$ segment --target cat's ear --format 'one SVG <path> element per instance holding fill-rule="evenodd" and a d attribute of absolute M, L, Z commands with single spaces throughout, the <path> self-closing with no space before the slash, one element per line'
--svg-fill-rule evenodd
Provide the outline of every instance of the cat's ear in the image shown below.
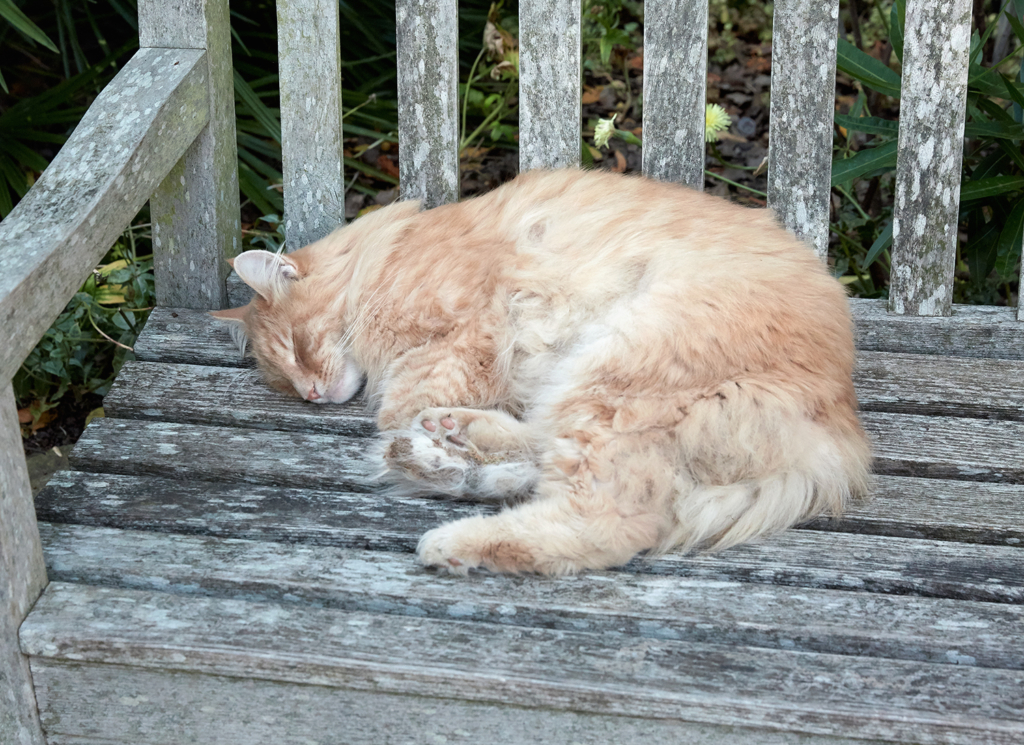
<path fill-rule="evenodd" d="M 244 323 L 245 317 L 248 308 L 248 304 L 240 307 L 208 312 L 211 316 L 219 320 L 231 323 Z"/>
<path fill-rule="evenodd" d="M 233 267 L 240 279 L 264 298 L 270 298 L 279 291 L 284 290 L 290 282 L 300 279 L 301 274 L 296 263 L 284 255 L 263 250 L 251 250 L 243 253 L 234 258 Z"/>

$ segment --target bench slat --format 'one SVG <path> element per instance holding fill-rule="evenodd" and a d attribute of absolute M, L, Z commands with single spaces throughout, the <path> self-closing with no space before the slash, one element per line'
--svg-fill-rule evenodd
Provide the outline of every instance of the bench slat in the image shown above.
<path fill-rule="evenodd" d="M 581 68 L 581 3 L 558 0 L 521 0 L 519 7 L 520 56 L 519 113 L 519 172 L 540 168 L 555 168 L 579 165 L 582 147 L 580 74 Z"/>
<path fill-rule="evenodd" d="M 41 519 L 108 527 L 204 534 L 260 540 L 291 541 L 390 551 L 412 551 L 424 531 L 448 520 L 498 509 L 493 505 L 409 499 L 334 491 L 203 482 L 197 480 L 67 472 L 56 475 L 36 499 Z M 1024 550 L 1016 546 L 981 546 L 952 542 L 807 530 L 786 532 L 760 544 L 741 546 L 710 556 L 665 555 L 652 560 L 638 559 L 626 566 L 630 571 L 713 580 L 955 598 L 1017 604 L 1024 602 Z"/>
<path fill-rule="evenodd" d="M 267 387 L 256 370 L 214 366 L 127 361 L 103 403 L 109 417 L 346 434 L 374 434 L 373 417 L 368 415 L 361 397 L 342 405 L 316 406 Z M 1024 420 L 1024 363 L 867 352 L 860 353 L 854 375 L 860 405 L 862 410 L 996 419 Z"/>
<path fill-rule="evenodd" d="M 979 306 L 954 306 L 954 317 L 946 318 L 888 315 L 883 301 L 852 299 L 851 304 L 854 317 L 857 345 L 860 350 L 872 352 L 897 352 L 924 355 L 949 355 L 961 358 L 1019 360 L 1024 359 L 1024 325 L 1016 321 L 1014 309 Z M 183 309 L 158 307 L 152 313 L 134 348 L 139 361 L 237 367 L 252 367 L 253 359 L 243 359 L 225 327 L 211 319 L 205 312 Z M 931 363 L 922 359 L 923 370 Z M 232 304 L 243 304 L 237 296 Z M 978 370 L 980 376 L 986 368 L 982 365 Z M 1001 391 L 1001 383 L 994 384 Z"/>
<path fill-rule="evenodd" d="M 643 173 L 652 178 L 685 184 L 697 190 L 703 190 L 705 157 L 705 123 L 708 11 L 708 0 L 648 0 L 644 7 L 643 145 L 642 149 Z"/>
<path fill-rule="evenodd" d="M 876 472 L 894 475 L 960 479 L 974 481 L 1024 483 L 1024 450 L 1020 446 L 1024 433 L 1024 423 L 947 417 L 936 417 L 878 412 L 861 412 L 861 421 L 874 442 L 874 468 Z"/>
<path fill-rule="evenodd" d="M 419 532 L 426 527 L 493 508 L 438 500 L 413 500 L 309 489 L 293 490 L 265 486 L 201 482 L 190 485 L 157 477 L 69 472 L 56 475 L 35 499 L 40 517 L 52 521 L 178 532 L 194 532 L 278 540 L 318 541 L 322 527 L 327 541 L 335 530 L 369 530 L 364 539 L 372 546 L 376 534 L 390 536 L 383 545 L 413 548 Z M 892 476 L 877 476 L 870 501 L 853 503 L 841 519 L 822 519 L 806 524 L 806 528 L 856 533 L 1020 546 L 1024 543 L 1024 527 L 1018 514 L 1024 499 L 1024 486 Z M 386 515 L 375 510 L 383 498 L 388 506 Z M 363 507 L 374 514 L 356 518 Z"/>
<path fill-rule="evenodd" d="M 296 250 L 325 236 L 344 222 L 344 188 L 339 13 L 338 3 L 331 0 L 278 0 L 277 5 L 282 153 L 285 212 L 285 233 L 288 250 Z"/>
<path fill-rule="evenodd" d="M 396 0 L 398 116 L 400 149 L 399 164 L 401 199 L 420 199 L 427 208 L 458 201 L 460 190 L 459 166 L 458 21 L 456 0 Z"/>
<path fill-rule="evenodd" d="M 774 7 L 773 28 L 768 180 L 768 206 L 774 210 L 785 227 L 814 247 L 817 254 L 824 259 L 828 250 L 836 53 L 836 28 L 840 0 L 778 0 Z"/>
<path fill-rule="evenodd" d="M 52 583 L 21 629 L 23 651 L 44 659 L 145 667 L 426 696 L 588 712 L 703 721 L 715 724 L 780 727 L 815 733 L 967 742 L 983 738 L 992 743 L 1013 743 L 1024 734 L 1019 715 L 1024 705 L 1024 675 L 1016 671 L 762 649 L 650 639 L 616 638 L 597 634 L 374 614 Z"/>
<path fill-rule="evenodd" d="M 194 478 L 286 485 L 292 483 L 313 488 L 369 488 L 371 466 L 365 455 L 373 442 L 365 438 L 337 435 L 106 418 L 94 420 L 84 432 L 71 455 L 72 465 L 77 469 L 157 475 L 188 475 Z M 875 471 L 879 474 L 1024 484 L 1024 453 L 1018 445 L 1024 436 L 1024 424 L 1017 422 L 862 412 L 862 422 L 875 443 Z"/>
<path fill-rule="evenodd" d="M 445 576 L 417 568 L 409 555 L 328 547 L 214 539 L 75 526 L 43 525 L 50 580 L 289 603 L 299 602 L 351 611 L 368 611 L 519 626 L 817 652 L 1018 669 L 1024 669 L 1024 647 L 1007 643 L 1024 624 L 1024 606 L 827 590 L 805 589 L 649 575 L 624 576 L 612 571 L 549 580 L 480 574 L 466 578 Z"/>
<path fill-rule="evenodd" d="M 440 743 L 499 742 L 505 745 L 563 745 L 567 743 L 684 743 L 692 745 L 884 745 L 880 742 L 662 719 L 587 713 L 547 708 L 524 709 L 496 704 L 324 687 L 112 665 L 83 665 L 35 658 L 32 669 L 49 745 L 159 745 L 214 742 L 218 745 L 251 745 L 258 743 L 293 745 L 324 742 L 324 733 L 344 733 L 344 745 L 377 745 L 397 743 Z M 173 699 L 177 706 L 172 722 L 162 704 Z M 104 738 L 80 737 L 80 732 L 101 733 Z M 146 695 L 125 696 L 125 691 L 140 691 Z"/>
<path fill-rule="evenodd" d="M 932 316 L 949 315 L 951 309 L 958 228 L 959 196 L 966 105 L 972 0 L 949 0 L 941 3 L 907 0 L 901 94 L 899 144 L 894 208 L 892 262 L 889 308 L 893 313 Z"/>

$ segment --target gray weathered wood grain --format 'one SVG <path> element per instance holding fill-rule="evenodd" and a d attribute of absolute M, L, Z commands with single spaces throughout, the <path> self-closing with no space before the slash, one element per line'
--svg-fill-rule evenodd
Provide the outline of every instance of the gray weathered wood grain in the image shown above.
<path fill-rule="evenodd" d="M 188 475 L 194 478 L 288 485 L 288 479 L 297 479 L 296 484 L 316 488 L 367 488 L 369 473 L 376 467 L 366 459 L 373 442 L 370 438 L 164 422 L 104 419 L 95 421 L 86 429 L 71 456 L 71 463 L 78 469 L 130 473 L 132 468 L 150 475 Z M 1012 483 L 1024 483 L 1024 454 L 1018 445 L 1024 432 L 1021 422 L 864 412 L 861 418 L 875 445 L 875 471 L 880 474 Z M 220 447 L 209 447 L 215 441 Z"/>
<path fill-rule="evenodd" d="M 47 583 L 47 578 L 22 444 L 21 433 L 13 389 L 7 381 L 0 392 L 0 745 L 44 745 L 27 658 L 21 655 L 18 646 L 18 628 Z"/>
<path fill-rule="evenodd" d="M 458 13 L 456 0 L 396 0 L 398 70 L 398 113 L 400 152 L 399 163 L 401 199 L 420 199 L 425 208 L 458 201 L 460 189 L 458 91 L 459 68 L 458 59 Z"/>
<path fill-rule="evenodd" d="M 227 0 L 191 0 L 185 3 L 169 3 L 164 0 L 145 0 L 139 3 L 140 48 L 204 48 L 208 94 L 208 124 L 153 194 L 150 203 L 153 237 L 156 302 L 165 306 L 210 309 L 224 308 L 227 300 L 224 282 L 228 269 L 225 259 L 241 251 L 240 217 L 230 24 Z"/>
<path fill-rule="evenodd" d="M 1024 326 L 1016 320 L 1014 309 L 988 306 L 954 306 L 954 315 L 948 318 L 889 315 L 885 309 L 885 301 L 853 299 L 852 304 L 858 348 L 866 351 L 951 356 L 981 359 L 996 358 L 1011 360 L 1024 360 Z M 151 314 L 146 326 L 135 345 L 137 359 L 144 361 L 178 363 L 230 367 L 252 367 L 252 359 L 243 359 L 226 328 L 205 313 L 186 309 L 157 308 Z M 969 380 L 982 379 L 986 368 L 982 365 L 969 375 Z M 994 375 L 1011 374 L 1012 369 L 996 365 Z M 993 381 L 993 391 L 1000 392 L 1008 390 L 1001 382 Z M 922 365 L 945 365 L 940 360 L 933 363 L 921 360 Z M 248 300 L 239 296 L 233 304 L 240 305 Z M 954 396 L 955 381 L 950 381 L 949 393 Z"/>
<path fill-rule="evenodd" d="M 865 410 L 996 419 L 1024 420 L 1024 361 L 980 360 L 971 358 L 862 351 L 858 354 L 854 377 L 860 407 Z"/>
<path fill-rule="evenodd" d="M 706 79 L 707 58 L 708 0 L 648 0 L 644 7 L 643 144 L 642 148 L 643 174 L 661 180 L 683 183 L 698 190 L 704 187 Z"/>
<path fill-rule="evenodd" d="M 151 312 L 145 327 L 134 345 L 136 358 L 141 361 L 195 364 L 240 368 L 253 367 L 256 362 L 250 357 L 243 357 L 238 346 L 232 339 L 226 325 L 213 319 L 207 312 L 180 308 L 164 308 L 158 307 Z"/>
<path fill-rule="evenodd" d="M 0 345 L 0 381 L 8 381 L 87 276 L 207 122 L 207 95 L 204 53 L 198 50 L 140 50 L 98 96 L 66 143 L 29 192 L 0 224 L 0 322 L 7 343 Z"/>
<path fill-rule="evenodd" d="M 630 715 L 738 726 L 768 727 L 824 734 L 950 742 L 1016 743 L 1024 734 L 1024 672 L 860 657 L 805 653 L 665 640 L 607 637 L 597 634 L 374 614 L 52 583 L 24 624 L 20 640 L 25 653 L 48 659 L 196 672 L 364 690 L 603 714 Z"/>
<path fill-rule="evenodd" d="M 324 545 L 412 552 L 422 533 L 440 523 L 466 516 L 468 511 L 493 512 L 496 507 L 427 500 L 397 500 L 386 495 L 354 495 L 343 491 L 281 489 L 180 479 L 153 479 L 101 474 L 60 473 L 37 498 L 44 519 L 92 525 L 258 539 L 309 542 Z M 673 554 L 630 562 L 628 571 L 742 582 L 1016 603 L 1024 602 L 1024 553 L 1018 544 L 998 546 L 818 531 L 789 531 L 759 544 L 737 547 L 715 555 L 686 556 Z"/>
<path fill-rule="evenodd" d="M 1024 326 L 1018 322 L 1012 307 L 953 305 L 951 317 L 932 317 L 889 314 L 886 308 L 886 301 L 852 298 L 850 304 L 854 319 L 858 349 L 983 358 L 1024 359 Z"/>
<path fill-rule="evenodd" d="M 902 73 L 899 143 L 893 225 L 893 239 L 889 307 L 893 313 L 927 316 L 950 315 L 957 244 L 959 199 L 971 29 L 972 0 L 951 0 L 941 3 L 907 2 Z"/>
<path fill-rule="evenodd" d="M 581 123 L 581 4 L 556 0 L 521 0 L 519 15 L 520 84 L 519 89 L 519 171 L 523 172 L 538 168 L 555 168 L 579 165 L 582 144 Z"/>
<path fill-rule="evenodd" d="M 284 175 L 285 229 L 287 249 L 294 250 L 320 239 L 344 223 L 344 183 L 343 164 L 339 5 L 331 0 L 283 0 L 277 3 L 279 64 L 281 107 L 282 162 Z"/>
<path fill-rule="evenodd" d="M 362 396 L 342 405 L 319 406 L 268 388 L 255 369 L 131 361 L 125 363 L 103 403 L 108 417 L 271 429 L 372 436 L 376 431 Z M 1024 363 L 1013 361 L 991 361 L 919 355 L 861 352 L 854 375 L 860 405 L 863 410 L 998 419 L 1024 420 Z"/>
<path fill-rule="evenodd" d="M 364 438 L 321 434 L 108 419 L 95 419 L 85 430 L 72 451 L 71 460 L 75 468 L 116 473 L 134 473 L 204 480 L 218 480 L 286 486 L 346 488 L 364 491 L 376 485 L 375 474 L 381 470 L 366 455 L 373 442 Z"/>
<path fill-rule="evenodd" d="M 368 414 L 362 396 L 341 405 L 319 406 L 269 388 L 260 380 L 259 371 L 205 366 L 126 362 L 103 403 L 107 418 L 125 418 L 335 434 L 373 436 L 377 431 L 373 417 Z"/>
<path fill-rule="evenodd" d="M 197 481 L 191 482 L 152 477 L 68 471 L 55 475 L 35 499 L 41 520 L 170 532 L 199 533 L 257 539 L 333 543 L 337 532 L 346 534 L 340 543 L 412 550 L 422 530 L 441 522 L 495 509 L 488 506 L 310 489 L 294 489 Z M 1024 545 L 1024 523 L 1020 518 L 1020 505 L 1024 500 L 1024 486 L 889 476 L 876 477 L 871 500 L 854 502 L 841 519 L 822 519 L 804 526 L 812 529 L 1016 546 Z"/>
<path fill-rule="evenodd" d="M 861 421 L 875 444 L 875 472 L 895 475 L 997 482 L 1024 483 L 1024 450 L 1019 446 L 1024 433 L 1024 424 L 1017 422 L 870 412 L 862 412 Z"/>
<path fill-rule="evenodd" d="M 774 5 L 768 177 L 768 207 L 774 210 L 785 227 L 814 247 L 819 257 L 825 258 L 828 249 L 836 53 L 836 28 L 840 0 L 780 0 Z"/>
<path fill-rule="evenodd" d="M 47 562 L 54 581 L 266 601 L 307 604 L 349 610 L 597 633 L 606 636 L 631 636 L 901 659 L 1024 670 L 1024 648 L 1011 642 L 1024 623 L 1024 606 L 741 583 L 615 572 L 595 572 L 570 578 L 523 578 L 482 573 L 463 578 L 440 575 L 423 569 L 407 554 L 287 544 L 43 524 Z"/>
<path fill-rule="evenodd" d="M 342 732 L 344 745 L 389 745 L 500 742 L 506 745 L 601 745 L 648 742 L 699 745 L 871 745 L 865 741 L 659 719 L 591 714 L 542 708 L 530 709 L 446 699 L 381 693 L 109 665 L 83 665 L 36 658 L 33 667 L 50 745 L 179 745 L 183 743 L 215 743 L 219 745 L 251 745 L 262 742 L 277 745 L 307 745 L 340 742 L 331 736 Z M 176 711 L 172 720 L 166 714 L 168 705 Z"/>

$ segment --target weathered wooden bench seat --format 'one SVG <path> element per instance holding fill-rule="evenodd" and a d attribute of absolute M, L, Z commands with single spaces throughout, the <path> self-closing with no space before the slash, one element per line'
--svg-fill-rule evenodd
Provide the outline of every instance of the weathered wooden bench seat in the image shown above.
<path fill-rule="evenodd" d="M 239 233 L 226 1 L 139 2 L 142 50 L 96 102 L 59 157 L 0 229 L 0 380 L 5 382 L 104 250 L 152 193 L 159 303 L 109 396 L 71 454 L 73 470 L 57 474 L 32 503 L 10 385 L 0 401 L 0 744 L 355 743 L 809 743 L 894 742 L 1016 744 L 1024 741 L 1024 330 L 1018 309 L 951 305 L 957 203 L 958 159 L 913 159 L 924 139 L 957 147 L 963 131 L 915 118 L 914 96 L 962 97 L 966 55 L 949 42 L 970 18 L 967 1 L 908 0 L 897 217 L 905 228 L 894 239 L 891 301 L 852 300 L 860 357 L 855 377 L 865 423 L 876 445 L 875 495 L 839 520 L 819 520 L 764 542 L 709 555 L 642 557 L 617 570 L 564 578 L 475 574 L 459 579 L 423 570 L 411 554 L 421 533 L 443 521 L 496 506 L 379 495 L 365 452 L 375 426 L 359 405 L 315 407 L 270 391 L 205 309 L 242 302 L 223 272 Z M 769 200 L 783 222 L 822 253 L 827 243 L 831 118 L 834 57 L 835 0 L 778 0 L 774 49 Z M 287 236 L 294 247 L 321 236 L 340 222 L 342 193 L 337 4 L 328 0 L 278 0 Z M 435 204 L 455 198 L 458 180 L 454 0 L 398 1 L 402 195 Z M 654 177 L 702 183 L 704 70 L 688 50 L 703 51 L 707 4 L 647 0 L 644 169 Z M 578 3 L 521 0 L 521 167 L 562 166 L 579 158 L 579 112 Z"/>

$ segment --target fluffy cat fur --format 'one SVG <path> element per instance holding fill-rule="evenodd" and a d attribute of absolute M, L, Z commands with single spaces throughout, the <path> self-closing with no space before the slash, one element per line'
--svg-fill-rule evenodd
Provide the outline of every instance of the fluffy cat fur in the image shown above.
<path fill-rule="evenodd" d="M 417 549 L 421 563 L 463 573 L 476 566 L 502 572 L 561 574 L 620 565 L 643 550 L 719 549 L 783 529 L 822 513 L 838 514 L 850 497 L 866 491 L 870 450 L 858 420 L 851 376 L 854 354 L 847 297 L 810 250 L 774 223 L 771 213 L 741 207 L 671 184 L 605 173 L 565 170 L 530 172 L 485 196 L 423 212 L 415 201 L 381 209 L 288 256 L 252 250 L 235 259 L 235 271 L 258 293 L 248 306 L 218 315 L 241 326 L 270 385 L 321 404 L 352 398 L 363 381 L 383 436 L 379 451 L 389 479 L 410 489 L 471 499 L 515 501 L 500 513 L 455 521 L 425 533 Z"/>

